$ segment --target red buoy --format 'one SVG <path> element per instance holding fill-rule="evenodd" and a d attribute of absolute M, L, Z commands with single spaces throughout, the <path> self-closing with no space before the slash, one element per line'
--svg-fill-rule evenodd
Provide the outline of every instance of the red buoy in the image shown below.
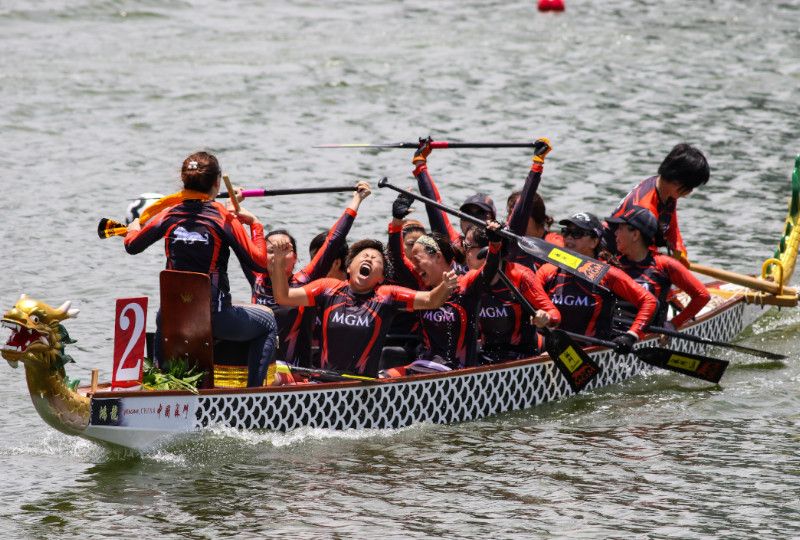
<path fill-rule="evenodd" d="M 555 11 L 560 12 L 565 10 L 565 5 L 563 0 L 538 0 L 538 10 L 544 12 L 551 11 Z"/>

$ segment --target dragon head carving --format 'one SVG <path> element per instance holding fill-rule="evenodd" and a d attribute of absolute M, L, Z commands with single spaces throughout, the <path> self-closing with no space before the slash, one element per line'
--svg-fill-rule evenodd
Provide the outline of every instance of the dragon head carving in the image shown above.
<path fill-rule="evenodd" d="M 58 371 L 62 370 L 64 365 L 73 360 L 64 351 L 65 345 L 74 343 L 61 322 L 78 314 L 78 310 L 70 308 L 70 302 L 66 302 L 57 309 L 28 297 L 23 294 L 12 309 L 5 313 L 1 325 L 11 331 L 10 337 L 0 350 L 1 355 L 15 368 L 20 361 L 26 364 L 41 364 L 37 367 L 46 367 Z"/>

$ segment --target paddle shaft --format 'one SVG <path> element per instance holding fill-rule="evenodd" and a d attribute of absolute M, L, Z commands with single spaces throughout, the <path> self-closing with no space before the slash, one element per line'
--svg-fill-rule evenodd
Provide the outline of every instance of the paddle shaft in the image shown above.
<path fill-rule="evenodd" d="M 242 190 L 242 195 L 244 198 L 257 197 L 265 197 L 289 195 L 327 193 L 355 191 L 356 187 L 352 185 L 346 186 L 335 186 L 308 188 L 286 189 L 276 189 L 272 190 L 264 189 L 250 189 Z M 217 198 L 230 198 L 229 191 L 218 193 Z"/>
<path fill-rule="evenodd" d="M 720 341 L 713 340 L 666 328 L 652 325 L 648 325 L 645 330 L 688 341 L 726 348 L 761 357 L 776 360 L 784 360 L 788 356 L 780 354 L 744 346 Z M 632 321 L 622 318 L 617 318 L 620 322 L 628 324 Z"/>
<path fill-rule="evenodd" d="M 791 288 L 783 287 L 776 283 L 759 279 L 749 276 L 707 266 L 694 263 L 690 263 L 689 269 L 691 270 L 720 280 L 776 295 L 785 294 L 796 295 L 797 291 Z"/>
<path fill-rule="evenodd" d="M 234 189 L 230 180 L 227 175 L 223 175 L 223 180 L 228 191 L 228 193 L 233 193 Z M 240 210 L 240 206 L 239 202 L 236 197 L 232 197 L 231 200 L 234 210 L 237 214 Z"/>
<path fill-rule="evenodd" d="M 430 146 L 433 149 L 454 149 L 477 148 L 533 148 L 534 142 L 517 143 L 519 142 L 459 142 L 437 141 L 431 141 Z M 418 149 L 420 142 L 401 142 L 399 143 L 392 143 L 364 144 L 359 143 L 351 144 L 333 144 L 317 145 L 313 148 L 387 148 L 410 149 Z"/>

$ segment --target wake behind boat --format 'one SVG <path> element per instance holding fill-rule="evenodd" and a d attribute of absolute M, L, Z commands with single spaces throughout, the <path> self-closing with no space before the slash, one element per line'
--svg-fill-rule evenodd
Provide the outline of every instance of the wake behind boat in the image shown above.
<path fill-rule="evenodd" d="M 215 426 L 249 429 L 286 431 L 304 427 L 335 429 L 381 429 L 402 427 L 421 422 L 443 423 L 464 422 L 568 397 L 575 393 L 548 354 L 492 365 L 388 379 L 340 381 L 271 387 L 244 388 L 246 373 L 213 360 L 213 380 L 199 391 L 112 391 L 109 383 L 76 388 L 66 376 L 65 365 L 72 360 L 65 350 L 72 341 L 63 323 L 78 313 L 67 303 L 56 309 L 24 295 L 4 316 L 3 324 L 11 333 L 1 353 L 13 368 L 22 361 L 34 407 L 48 424 L 62 432 L 99 442 L 143 451 L 171 440 Z M 796 164 L 788 215 L 776 254 L 762 265 L 762 275 L 751 280 L 778 286 L 774 294 L 719 281 L 708 284 L 712 299 L 695 320 L 682 329 L 691 335 L 718 341 L 729 341 L 766 312 L 765 307 L 773 305 L 792 307 L 798 304 L 797 292 L 785 287 L 793 273 L 800 242 L 800 178 Z M 633 355 L 619 356 L 609 348 L 593 347 L 586 350 L 601 371 L 587 386 L 587 390 L 615 384 L 652 369 Z M 198 335 L 189 324 L 182 326 L 187 347 L 211 348 L 207 341 L 192 342 Z M 707 346 L 697 342 L 673 341 L 675 348 L 686 353 L 703 353 Z M 675 354 L 668 360 L 678 366 L 690 367 L 691 359 Z M 171 292 L 184 302 L 192 300 L 192 293 L 176 289 Z M 657 337 L 650 335 L 636 346 L 656 345 Z"/>

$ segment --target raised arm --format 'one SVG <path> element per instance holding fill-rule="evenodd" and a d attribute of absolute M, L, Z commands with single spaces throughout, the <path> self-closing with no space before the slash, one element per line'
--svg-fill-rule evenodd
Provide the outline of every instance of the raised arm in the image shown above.
<path fill-rule="evenodd" d="M 431 176 L 429 175 L 427 165 L 427 156 L 431 153 L 430 138 L 424 139 L 420 139 L 420 145 L 414 155 L 412 162 L 415 167 L 413 173 L 418 183 L 418 187 L 420 194 L 428 198 L 441 202 L 441 198 L 437 188 Z M 451 242 L 456 242 L 460 241 L 460 234 L 452 225 L 447 214 L 441 210 L 428 206 L 427 211 L 430 223 L 431 231 L 440 233 L 449 238 Z"/>
<path fill-rule="evenodd" d="M 361 181 L 357 183 L 357 188 L 349 204 L 342 215 L 331 228 L 324 242 L 310 263 L 292 277 L 295 281 L 303 284 L 326 276 L 331 268 L 347 238 L 361 203 L 365 199 L 372 193 L 368 182 Z"/>
<path fill-rule="evenodd" d="M 508 223 L 508 227 L 511 232 L 520 235 L 526 234 L 529 219 L 533 212 L 534 198 L 537 192 L 541 179 L 545 157 L 552 149 L 548 138 L 539 138 L 534 145 L 534 155 L 532 159 L 532 165 L 526 180 L 521 194 L 511 213 Z"/>
<path fill-rule="evenodd" d="M 267 272 L 267 251 L 263 233 L 263 226 L 253 214 L 243 208 L 236 213 L 229 212 L 222 204 L 214 203 L 224 219 L 223 230 L 232 249 L 243 268 L 260 272 Z M 245 231 L 243 224 L 250 225 L 251 235 Z"/>
<path fill-rule="evenodd" d="M 423 287 L 421 280 L 419 276 L 414 269 L 412 263 L 405 254 L 402 238 L 402 220 L 394 217 L 389 226 L 389 250 L 390 258 L 394 273 L 393 280 L 402 286 L 415 289 L 419 289 Z"/>
<path fill-rule="evenodd" d="M 132 254 L 137 254 L 143 251 L 148 247 L 161 239 L 165 236 L 167 229 L 167 221 L 168 213 L 164 212 L 155 219 L 151 219 L 142 229 L 138 218 L 128 225 L 128 231 L 124 240 L 124 245 L 127 253 Z"/>
<path fill-rule="evenodd" d="M 280 237 L 274 237 L 277 239 L 272 243 L 273 255 L 269 269 L 269 273 L 272 285 L 273 298 L 278 305 L 297 307 L 301 307 L 313 305 L 305 288 L 289 288 L 288 278 L 284 270 L 286 263 L 285 259 L 287 255 L 292 249 L 291 243 L 287 240 Z"/>

